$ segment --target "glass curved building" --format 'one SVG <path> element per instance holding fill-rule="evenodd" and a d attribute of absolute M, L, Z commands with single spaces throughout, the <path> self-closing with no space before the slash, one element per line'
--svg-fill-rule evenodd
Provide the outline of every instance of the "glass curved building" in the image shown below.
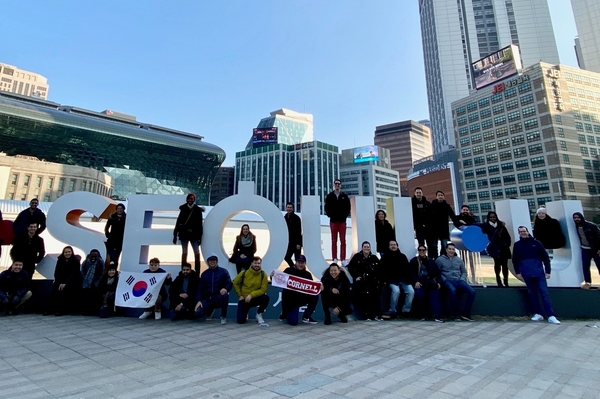
<path fill-rule="evenodd" d="M 102 113 L 7 93 L 0 93 L 0 150 L 9 155 L 31 155 L 51 162 L 95 168 L 113 176 L 113 195 L 124 197 L 134 194 L 180 194 L 190 192 L 196 193 L 199 203 L 207 204 L 213 178 L 225 158 L 225 152 L 220 148 L 204 141 L 202 136 L 183 132 L 136 121 L 135 118 L 109 111 Z"/>

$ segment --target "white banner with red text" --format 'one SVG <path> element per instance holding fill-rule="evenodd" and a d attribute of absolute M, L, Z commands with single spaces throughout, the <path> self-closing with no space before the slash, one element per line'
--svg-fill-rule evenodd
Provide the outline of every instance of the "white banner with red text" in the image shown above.
<path fill-rule="evenodd" d="M 321 292 L 322 286 L 321 281 L 315 281 L 291 275 L 278 271 L 274 271 L 272 278 L 272 286 L 286 289 L 311 295 L 317 295 Z"/>

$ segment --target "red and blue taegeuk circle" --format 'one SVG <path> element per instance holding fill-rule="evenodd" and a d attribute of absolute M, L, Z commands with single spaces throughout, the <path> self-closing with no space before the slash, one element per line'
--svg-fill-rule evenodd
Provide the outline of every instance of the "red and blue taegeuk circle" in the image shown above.
<path fill-rule="evenodd" d="M 147 288 L 147 283 L 144 281 L 139 281 L 134 284 L 134 285 L 132 289 L 132 294 L 136 297 L 141 297 L 146 292 Z"/>

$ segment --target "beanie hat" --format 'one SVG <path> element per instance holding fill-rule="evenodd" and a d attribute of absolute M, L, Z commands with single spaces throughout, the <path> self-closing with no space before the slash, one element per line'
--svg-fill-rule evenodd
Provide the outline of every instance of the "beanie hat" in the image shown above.
<path fill-rule="evenodd" d="M 547 211 L 545 207 L 541 207 L 537 210 L 536 214 L 542 213 L 547 214 Z"/>

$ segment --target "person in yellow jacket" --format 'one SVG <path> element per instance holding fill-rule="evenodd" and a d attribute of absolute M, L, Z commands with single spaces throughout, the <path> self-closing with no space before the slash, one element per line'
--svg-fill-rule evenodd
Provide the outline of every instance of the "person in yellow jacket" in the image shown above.
<path fill-rule="evenodd" d="M 256 320 L 260 325 L 264 325 L 265 323 L 262 315 L 270 302 L 270 298 L 267 294 L 268 284 L 268 276 L 262 269 L 262 260 L 259 256 L 254 256 L 251 266 L 248 270 L 243 270 L 233 279 L 233 287 L 238 297 L 237 324 L 246 324 L 249 310 L 253 307 L 258 307 L 256 315 Z"/>

